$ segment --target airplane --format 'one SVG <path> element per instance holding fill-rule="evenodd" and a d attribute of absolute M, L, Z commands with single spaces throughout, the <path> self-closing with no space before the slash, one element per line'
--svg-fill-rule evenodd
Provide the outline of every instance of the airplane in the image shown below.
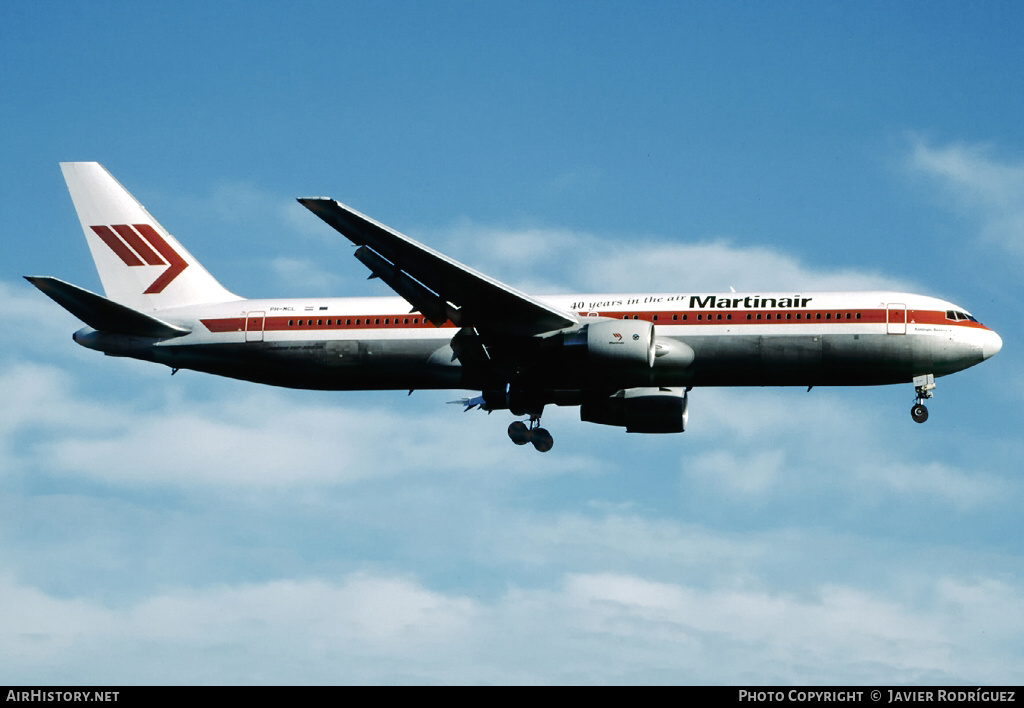
<path fill-rule="evenodd" d="M 850 386 L 912 383 L 916 391 L 911 418 L 921 424 L 929 417 L 925 401 L 933 396 L 936 379 L 982 362 L 1001 350 L 1002 338 L 960 306 L 934 297 L 898 292 L 668 293 L 529 295 L 468 267 L 328 197 L 301 198 L 297 201 L 357 246 L 353 256 L 396 293 L 397 297 L 245 299 L 229 292 L 98 162 L 72 162 L 60 164 L 105 292 L 105 297 L 50 276 L 25 276 L 28 281 L 87 325 L 73 334 L 76 343 L 111 356 L 129 357 L 185 369 L 283 387 L 323 390 L 463 389 L 480 394 L 451 402 L 486 411 L 507 410 L 518 419 L 507 428 L 512 442 L 545 452 L 553 448 L 553 436 L 539 424 L 546 405 L 579 406 L 580 420 L 623 428 L 630 433 L 679 433 L 687 428 L 690 390 L 713 386 Z"/>

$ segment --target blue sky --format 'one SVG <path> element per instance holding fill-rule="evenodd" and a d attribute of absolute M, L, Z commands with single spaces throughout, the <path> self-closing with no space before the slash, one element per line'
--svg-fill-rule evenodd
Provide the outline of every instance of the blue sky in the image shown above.
<path fill-rule="evenodd" d="M 1017 3 L 302 3 L 54 3 L 13 1 L 0 4 L 0 243 L 0 683 L 1020 683 L 1024 652 L 1024 570 L 1021 526 L 1024 388 L 1020 306 L 1024 263 L 1024 54 L 1019 43 L 1024 13 Z M 228 288 L 244 296 L 383 295 L 341 239 L 293 201 L 296 196 L 330 195 L 501 280 L 534 292 L 899 288 L 954 300 L 1002 334 L 1004 351 L 982 366 L 940 380 L 927 425 L 910 421 L 913 388 L 694 390 L 687 433 L 645 437 L 579 422 L 574 408 L 545 414 L 557 446 L 544 456 L 508 443 L 506 414 L 460 413 L 445 392 L 324 393 L 279 390 L 97 355 L 72 344 L 77 322 L 20 278 L 45 273 L 100 290 L 57 162 L 100 160 Z"/>

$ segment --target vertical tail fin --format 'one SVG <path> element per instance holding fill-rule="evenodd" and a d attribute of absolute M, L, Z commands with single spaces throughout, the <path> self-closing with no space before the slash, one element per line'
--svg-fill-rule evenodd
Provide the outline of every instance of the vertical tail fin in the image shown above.
<path fill-rule="evenodd" d="M 73 162 L 60 164 L 107 298 L 140 311 L 153 311 L 173 307 L 241 299 L 227 290 L 151 216 L 139 202 L 97 162 Z"/>

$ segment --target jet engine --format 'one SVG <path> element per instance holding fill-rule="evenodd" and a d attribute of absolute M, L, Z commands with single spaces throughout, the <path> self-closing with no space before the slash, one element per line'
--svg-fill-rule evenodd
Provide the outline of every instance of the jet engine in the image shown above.
<path fill-rule="evenodd" d="M 688 418 L 688 394 L 683 388 L 657 388 L 643 387 L 620 390 L 608 397 L 589 398 L 580 405 L 580 416 L 582 421 L 622 427 L 629 433 L 675 433 L 684 432 Z"/>
<path fill-rule="evenodd" d="M 605 320 L 584 325 L 574 338 L 566 334 L 565 346 L 585 346 L 587 350 L 587 359 L 591 364 L 616 366 L 633 365 L 648 368 L 654 366 L 654 325 L 644 320 Z"/>
<path fill-rule="evenodd" d="M 541 344 L 541 370 L 554 371 L 551 365 L 565 367 L 557 378 L 564 383 L 566 370 L 579 377 L 580 382 L 599 380 L 621 387 L 648 384 L 656 353 L 653 323 L 642 320 L 600 320 L 586 323 L 574 331 L 562 332 L 544 339 Z"/>
<path fill-rule="evenodd" d="M 586 324 L 579 330 L 565 335 L 565 346 L 570 349 L 581 347 L 585 350 L 588 363 L 599 365 L 652 367 L 655 358 L 654 327 L 651 322 L 643 320 L 606 320 Z"/>

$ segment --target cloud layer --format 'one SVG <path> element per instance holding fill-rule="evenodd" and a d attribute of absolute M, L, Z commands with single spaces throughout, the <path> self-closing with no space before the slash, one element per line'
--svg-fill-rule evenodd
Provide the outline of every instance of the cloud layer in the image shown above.
<path fill-rule="evenodd" d="M 919 136 L 913 136 L 911 150 L 906 163 L 909 170 L 935 183 L 948 203 L 964 216 L 980 223 L 980 237 L 986 242 L 994 244 L 1018 256 L 1024 255 L 1024 162 L 998 158 L 994 146 L 954 142 L 944 145 L 937 145 Z"/>
<path fill-rule="evenodd" d="M 556 450 L 543 456 L 507 444 L 505 415 L 462 414 L 445 393 L 309 393 L 268 389 L 126 360 L 99 357 L 70 343 L 74 320 L 26 286 L 0 281 L 3 367 L 0 371 L 0 559 L 0 678 L 16 682 L 231 683 L 827 683 L 1004 681 L 1020 662 L 1022 580 L 1012 567 L 1016 546 L 979 541 L 1005 534 L 1021 498 L 1011 442 L 980 428 L 952 446 L 941 428 L 915 428 L 903 414 L 909 390 L 702 390 L 691 393 L 691 426 L 684 436 L 637 436 L 579 422 L 575 409 L 550 409 L 544 423 L 556 432 Z M 914 289 L 918 286 L 878 273 L 814 267 L 787 253 L 716 238 L 681 244 L 650 237 L 620 239 L 560 229 L 495 227 L 463 221 L 442 233 L 410 234 L 489 274 L 533 292 L 721 290 Z M 279 288 L 344 289 L 322 264 L 278 257 L 259 266 L 276 275 Z M 293 210 L 249 187 L 221 191 L 280 224 L 295 217 Z M 921 169 L 955 162 L 948 154 L 918 146 Z M 995 171 L 994 184 L 1012 183 L 1013 172 Z"/>
<path fill-rule="evenodd" d="M 546 588 L 512 587 L 488 601 L 429 589 L 411 578 L 359 572 L 333 581 L 310 579 L 167 591 L 116 609 L 87 601 L 60 599 L 0 578 L 0 618 L 5 629 L 0 645 L 5 674 L 33 681 L 54 671 L 73 683 L 91 676 L 109 683 L 158 683 L 168 681 L 167 667 L 189 683 L 636 683 L 680 683 L 690 677 L 701 683 L 873 683 L 881 674 L 894 683 L 997 682 L 1015 667 L 1013 641 L 1024 628 L 1021 593 L 995 579 L 969 580 L 948 576 L 898 599 L 855 587 L 832 584 L 811 588 L 802 596 L 755 588 L 706 587 L 615 573 L 571 573 Z M 994 661 L 993 648 L 1011 653 Z M 963 634 L 979 637 L 965 644 Z"/>

